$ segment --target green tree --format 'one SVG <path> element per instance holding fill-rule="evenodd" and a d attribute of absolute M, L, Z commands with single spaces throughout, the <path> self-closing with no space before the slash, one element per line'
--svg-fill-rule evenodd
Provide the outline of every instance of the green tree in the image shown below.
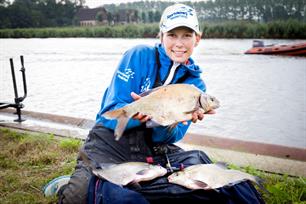
<path fill-rule="evenodd" d="M 157 10 L 157 11 L 154 12 L 153 22 L 159 22 L 161 17 L 161 12 Z"/>
<path fill-rule="evenodd" d="M 113 16 L 109 11 L 107 14 L 107 20 L 109 25 L 112 25 L 114 20 L 113 17 Z"/>
<path fill-rule="evenodd" d="M 6 0 L 1 0 L 0 5 L 1 9 L 0 20 L 1 24 L 1 28 L 7 27 L 14 28 L 38 27 L 42 27 L 63 26 L 72 25 L 72 21 L 75 15 L 77 9 L 83 4 L 84 0 L 38 0 L 15 0 L 12 4 L 8 4 Z"/>
<path fill-rule="evenodd" d="M 141 19 L 143 23 L 147 23 L 147 16 L 146 12 L 141 12 Z"/>
<path fill-rule="evenodd" d="M 149 11 L 148 14 L 148 22 L 152 23 L 153 21 L 154 23 L 154 15 L 153 11 Z"/>

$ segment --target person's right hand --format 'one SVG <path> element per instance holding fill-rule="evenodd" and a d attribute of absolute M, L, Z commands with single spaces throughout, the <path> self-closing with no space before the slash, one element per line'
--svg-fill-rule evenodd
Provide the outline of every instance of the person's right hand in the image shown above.
<path fill-rule="evenodd" d="M 207 114 L 214 114 L 216 113 L 215 110 L 207 111 L 209 112 L 204 113 L 203 109 L 200 109 L 198 110 L 194 112 L 193 112 L 191 121 L 194 123 L 195 123 L 199 120 L 203 120 L 204 119 L 204 115 Z M 188 121 L 186 121 L 181 122 L 185 125 L 189 124 L 186 122 Z"/>
<path fill-rule="evenodd" d="M 138 120 L 142 123 L 146 122 L 151 119 L 151 117 L 147 115 L 145 115 L 141 113 L 137 113 L 131 118 Z M 134 100 L 138 100 L 142 97 L 141 96 L 133 92 L 131 92 L 131 95 Z"/>

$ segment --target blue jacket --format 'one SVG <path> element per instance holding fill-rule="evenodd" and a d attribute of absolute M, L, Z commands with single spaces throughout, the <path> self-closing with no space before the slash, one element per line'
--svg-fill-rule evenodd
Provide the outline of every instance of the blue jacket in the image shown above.
<path fill-rule="evenodd" d="M 140 45 L 136 46 L 125 52 L 117 68 L 110 84 L 106 90 L 102 99 L 101 108 L 96 117 L 96 123 L 101 124 L 106 128 L 115 129 L 117 121 L 115 120 L 108 120 L 101 115 L 107 111 L 117 109 L 126 105 L 134 101 L 130 94 L 132 92 L 139 94 L 144 92 L 153 88 L 156 79 L 158 66 L 155 51 L 157 47 L 159 53 L 160 65 L 159 72 L 160 80 L 165 81 L 171 68 L 172 63 L 170 58 L 166 54 L 164 47 L 160 43 L 154 46 Z M 170 83 L 176 83 L 180 78 L 186 74 L 189 76 L 181 83 L 193 84 L 205 92 L 206 90 L 206 86 L 200 76 L 201 72 L 200 68 L 194 64 L 194 61 L 190 58 L 187 65 L 181 65 L 177 68 L 173 79 Z M 153 142 L 160 143 L 173 143 L 183 138 L 191 122 L 189 121 L 187 126 L 181 123 L 171 130 L 167 127 L 161 126 L 153 128 L 152 138 Z M 127 129 L 140 126 L 140 122 L 131 118 L 126 128 Z"/>

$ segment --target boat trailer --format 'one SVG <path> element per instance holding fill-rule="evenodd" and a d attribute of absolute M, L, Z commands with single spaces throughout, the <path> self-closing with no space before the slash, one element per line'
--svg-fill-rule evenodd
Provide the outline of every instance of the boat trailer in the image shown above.
<path fill-rule="evenodd" d="M 10 60 L 11 72 L 13 84 L 15 98 L 14 99 L 14 103 L 6 102 L 1 102 L 0 100 L 0 109 L 3 109 L 11 107 L 16 109 L 16 113 L 14 113 L 18 115 L 18 118 L 13 121 L 17 122 L 21 122 L 25 120 L 21 118 L 21 110 L 24 106 L 21 102 L 26 98 L 27 94 L 27 90 L 26 77 L 25 73 L 24 60 L 23 56 L 20 56 L 21 66 L 20 72 L 22 73 L 24 95 L 21 97 L 18 96 L 18 91 L 16 81 L 14 66 L 13 60 L 11 57 Z"/>

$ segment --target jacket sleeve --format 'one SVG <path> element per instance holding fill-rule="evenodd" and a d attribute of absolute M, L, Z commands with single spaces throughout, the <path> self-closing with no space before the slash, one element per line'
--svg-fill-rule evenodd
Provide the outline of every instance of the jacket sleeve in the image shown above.
<path fill-rule="evenodd" d="M 122 107 L 134 101 L 130 94 L 133 91 L 137 93 L 139 88 L 140 78 L 139 74 L 134 74 L 137 73 L 137 67 L 139 67 L 140 59 L 140 51 L 135 49 L 128 50 L 123 56 L 115 72 L 111 82 L 104 95 L 102 101 L 101 109 L 97 117 L 97 121 L 102 122 L 104 126 L 111 129 L 115 129 L 118 120 L 108 120 L 101 115 L 107 111 L 117 109 Z M 126 128 L 127 129 L 141 125 L 138 120 L 130 119 L 130 120 Z"/>
<path fill-rule="evenodd" d="M 153 142 L 160 143 L 166 143 L 171 144 L 169 143 L 174 143 L 182 139 L 185 135 L 191 123 L 191 121 L 186 121 L 188 122 L 187 126 L 182 123 L 180 123 L 176 126 L 174 128 L 161 126 L 153 128 Z M 191 84 L 193 84 L 205 92 L 206 90 L 206 86 L 203 80 L 199 77 L 188 77 L 184 83 Z"/>

